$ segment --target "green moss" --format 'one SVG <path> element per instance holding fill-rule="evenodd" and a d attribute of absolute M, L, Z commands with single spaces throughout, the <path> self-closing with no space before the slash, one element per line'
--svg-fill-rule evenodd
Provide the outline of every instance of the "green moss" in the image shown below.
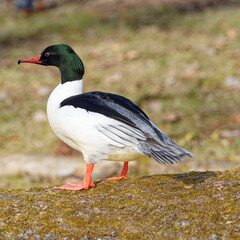
<path fill-rule="evenodd" d="M 236 229 L 239 219 L 239 182 L 240 168 L 231 171 L 219 172 L 192 172 L 184 174 L 177 174 L 157 175 L 149 177 L 134 178 L 125 180 L 97 183 L 95 188 L 85 191 L 72 192 L 55 190 L 51 187 L 47 188 L 33 188 L 29 190 L 15 189 L 0 189 L 0 235 L 5 239 L 21 239 L 25 238 L 36 239 L 45 239 L 78 238 L 82 237 L 90 239 L 98 238 L 115 239 L 189 239 L 193 237 L 200 239 L 207 239 L 212 236 L 228 239 L 236 239 L 240 237 Z"/>

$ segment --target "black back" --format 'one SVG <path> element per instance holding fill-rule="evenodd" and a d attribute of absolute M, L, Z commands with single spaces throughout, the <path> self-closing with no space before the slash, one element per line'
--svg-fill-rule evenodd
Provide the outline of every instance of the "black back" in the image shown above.
<path fill-rule="evenodd" d="M 118 106 L 122 107 L 128 110 L 139 117 L 143 121 L 149 123 L 149 118 L 138 106 L 128 99 L 122 96 L 114 94 L 96 91 L 94 92 L 90 92 L 77 95 L 68 98 L 61 102 L 60 107 L 65 107 L 63 106 L 71 105 L 77 108 L 81 108 L 91 112 L 99 113 L 119 121 L 136 128 L 139 129 L 133 121 L 131 121 L 127 115 L 120 114 L 118 110 Z"/>

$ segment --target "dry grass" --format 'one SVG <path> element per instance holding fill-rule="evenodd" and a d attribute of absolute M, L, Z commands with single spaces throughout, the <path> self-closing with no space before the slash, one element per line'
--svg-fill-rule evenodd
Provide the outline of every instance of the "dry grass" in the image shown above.
<path fill-rule="evenodd" d="M 240 17 L 238 8 L 231 9 L 207 10 L 197 13 L 180 13 L 172 9 L 134 9 L 115 12 L 100 10 L 91 6 L 72 3 L 26 17 L 9 10 L 4 12 L 0 19 L 0 58 L 0 107 L 1 111 L 0 120 L 0 155 L 17 152 L 32 153 L 50 153 L 56 148 L 58 141 L 50 129 L 44 114 L 48 93 L 52 89 L 59 83 L 59 75 L 56 69 L 30 65 L 17 66 L 17 59 L 35 57 L 48 45 L 60 43 L 70 44 L 82 58 L 86 66 L 85 85 L 85 91 L 98 90 L 118 93 L 130 98 L 143 108 L 152 120 L 168 135 L 178 143 L 198 156 L 199 160 L 207 159 L 211 161 L 216 159 L 240 162 L 240 152 L 239 135 L 233 134 L 233 130 L 239 131 L 240 113 L 239 88 L 226 88 L 223 83 L 227 76 L 238 77 L 240 50 L 239 46 L 240 34 L 239 29 Z M 223 131 L 228 131 L 229 137 L 224 136 Z"/>

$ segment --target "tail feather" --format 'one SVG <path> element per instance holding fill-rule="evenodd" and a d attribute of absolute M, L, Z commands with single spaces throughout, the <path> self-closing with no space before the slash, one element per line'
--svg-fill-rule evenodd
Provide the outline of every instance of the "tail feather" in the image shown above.
<path fill-rule="evenodd" d="M 182 159 L 186 157 L 191 157 L 195 156 L 193 154 L 189 155 L 188 152 L 180 154 L 176 154 L 174 155 L 169 152 L 161 150 L 159 151 L 151 151 L 149 155 L 149 157 L 151 157 L 158 161 L 158 162 L 163 164 L 167 163 L 172 164 L 176 163 L 181 162 Z"/>
<path fill-rule="evenodd" d="M 141 151 L 146 155 L 152 158 L 153 158 L 160 163 L 163 164 L 167 163 L 172 164 L 176 163 L 181 162 L 182 159 L 186 157 L 196 158 L 197 157 L 193 154 L 182 148 L 175 143 L 169 138 L 165 141 L 166 146 L 165 144 L 164 148 L 162 145 L 158 145 L 155 143 L 146 142 L 142 142 L 141 147 Z"/>
<path fill-rule="evenodd" d="M 197 157 L 193 154 L 184 149 L 179 146 L 173 141 L 164 133 L 160 130 L 150 121 L 152 128 L 157 135 L 153 136 L 155 135 L 148 136 L 148 138 L 141 146 L 144 154 L 155 159 L 156 160 L 161 163 L 168 163 L 173 164 L 177 162 L 180 162 L 183 158 L 188 157 L 195 158 Z"/>
<path fill-rule="evenodd" d="M 164 164 L 166 163 L 166 160 L 164 158 L 163 159 L 161 155 L 157 154 L 158 153 L 153 151 L 149 154 L 148 155 L 148 156 L 153 158 L 157 160 L 159 163 Z"/>
<path fill-rule="evenodd" d="M 176 158 L 177 160 L 176 156 L 174 159 L 174 156 L 171 155 L 164 151 L 161 151 L 157 152 L 157 155 L 162 157 L 163 159 L 164 157 L 165 162 L 172 164 L 175 162 L 173 161 L 177 161 Z"/>

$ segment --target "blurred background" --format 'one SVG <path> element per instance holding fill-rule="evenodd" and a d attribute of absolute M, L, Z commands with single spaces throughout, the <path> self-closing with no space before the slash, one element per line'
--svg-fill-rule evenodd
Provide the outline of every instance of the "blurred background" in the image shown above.
<path fill-rule="evenodd" d="M 240 166 L 240 0 L 108 0 L 52 0 L 18 1 L 0 0 L 0 7 L 0 187 L 14 188 L 18 187 L 27 188 L 52 184 L 59 184 L 68 180 L 78 180 L 85 174 L 85 164 L 80 153 L 74 151 L 58 140 L 50 128 L 46 117 L 46 105 L 49 94 L 61 80 L 58 70 L 52 67 L 45 67 L 29 64 L 17 65 L 17 60 L 24 58 L 32 58 L 38 56 L 45 47 L 54 44 L 64 43 L 72 46 L 82 59 L 85 65 L 86 72 L 84 76 L 84 91 L 96 90 L 117 93 L 129 98 L 141 107 L 158 127 L 181 146 L 195 154 L 198 159 L 187 159 L 181 163 L 173 166 L 161 165 L 154 160 L 141 159 L 130 164 L 129 176 L 138 176 L 161 173 L 178 173 L 190 171 L 233 169 Z M 96 165 L 93 176 L 94 180 L 104 177 L 117 176 L 121 171 L 122 163 L 103 162 Z"/>

